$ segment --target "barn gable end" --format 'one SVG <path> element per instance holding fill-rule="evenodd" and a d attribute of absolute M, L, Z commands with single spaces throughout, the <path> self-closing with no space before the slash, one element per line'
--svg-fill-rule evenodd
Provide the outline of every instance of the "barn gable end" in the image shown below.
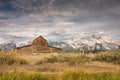
<path fill-rule="evenodd" d="M 39 37 L 34 40 L 33 39 L 32 45 L 36 45 L 45 46 L 47 47 L 48 45 L 47 40 L 46 42 L 46 38 L 45 40 L 42 36 L 39 36 Z"/>

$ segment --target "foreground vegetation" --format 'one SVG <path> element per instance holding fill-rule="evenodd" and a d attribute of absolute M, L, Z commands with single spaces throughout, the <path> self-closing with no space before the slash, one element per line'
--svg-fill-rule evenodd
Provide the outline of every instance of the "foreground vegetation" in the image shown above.
<path fill-rule="evenodd" d="M 117 64 L 120 64 L 120 52 L 119 51 L 115 51 L 107 52 L 109 51 L 105 52 L 102 52 L 98 54 L 96 54 L 94 60 L 96 61 L 105 62 Z"/>
<path fill-rule="evenodd" d="M 70 65 L 79 65 L 79 64 L 93 61 L 108 62 L 109 63 L 120 64 L 120 51 L 108 51 L 104 52 L 95 53 L 83 54 L 79 53 L 81 54 L 73 53 L 75 54 L 71 53 L 73 54 L 64 54 L 66 53 L 59 54 L 55 54 L 49 55 L 41 59 L 36 63 L 37 65 L 45 63 L 65 63 L 65 62 L 69 64 Z"/>
<path fill-rule="evenodd" d="M 66 71 L 62 73 L 52 74 L 42 74 L 38 72 L 1 72 L 0 75 L 0 80 L 120 80 L 120 74 L 119 72 L 115 73 L 111 72 L 106 72 L 96 73 L 88 72 L 74 71 Z"/>
<path fill-rule="evenodd" d="M 17 55 L 11 52 L 5 52 L 7 53 L 1 52 L 0 53 L 0 66 L 9 65 L 18 65 L 19 68 L 17 68 L 16 68 L 14 72 L 14 70 L 10 72 L 8 71 L 4 72 L 4 69 L 1 73 L 0 71 L 0 80 L 120 80 L 120 74 L 119 70 L 116 70 L 116 72 L 109 71 L 109 68 L 107 72 L 100 72 L 100 70 L 95 72 L 85 70 L 81 71 L 80 68 L 73 68 L 74 67 L 81 67 L 80 64 L 92 62 L 97 61 L 101 63 L 102 62 L 115 64 L 120 64 L 120 51 L 105 51 L 107 52 L 91 53 L 87 54 L 75 53 L 59 53 L 43 54 L 35 55 L 31 55 L 32 56 L 31 58 L 28 58 L 30 55 L 21 55 Z M 57 63 L 58 64 L 65 63 L 65 65 L 62 67 L 65 67 L 67 68 L 63 68 L 65 69 L 58 70 L 55 66 L 51 68 L 50 65 L 52 65 Z M 24 64 L 28 64 L 27 65 L 25 65 L 28 69 L 28 66 L 31 66 L 32 68 L 36 68 L 31 71 L 30 72 L 26 70 L 27 71 L 23 71 L 24 70 L 25 70 L 22 65 Z M 35 57 L 34 64 L 31 65 L 30 62 L 33 61 L 33 57 Z M 67 70 L 68 66 L 67 67 L 66 66 L 66 63 L 70 66 L 70 67 L 73 66 Z M 19 67 L 22 67 L 22 71 L 18 71 L 16 70 L 21 68 Z M 105 67 L 98 66 L 98 69 Z M 27 62 L 27 58 L 30 60 L 29 63 Z M 37 58 L 39 59 L 36 59 L 36 56 L 40 56 L 42 56 Z M 92 65 L 94 66 L 89 66 L 95 68 L 96 66 Z M 111 68 L 113 69 L 117 68 L 115 67 Z M 37 67 L 39 66 L 43 65 L 41 66 L 43 67 Z M 43 66 L 45 64 L 47 65 Z M 49 63 L 47 64 L 45 63 Z M 59 68 L 61 68 L 60 66 Z M 90 67 L 89 69 L 91 69 Z M 29 68 L 28 70 L 30 70 Z"/>
<path fill-rule="evenodd" d="M 43 58 L 36 63 L 37 65 L 45 63 L 65 63 L 65 62 L 69 64 L 70 65 L 77 65 L 83 63 L 89 62 L 93 59 L 88 57 L 90 56 L 88 56 L 83 54 L 52 54 L 54 55 L 49 55 Z"/>
<path fill-rule="evenodd" d="M 3 52 L 0 52 L 0 65 L 20 65 L 27 64 L 27 62 L 23 59 L 19 57 L 18 57 L 12 52 L 5 52 L 7 53 Z"/>
<path fill-rule="evenodd" d="M 94 61 L 107 62 L 109 63 L 120 64 L 120 50 L 115 50 L 117 51 L 110 51 L 95 53 L 84 54 L 80 53 L 58 53 L 60 54 L 56 53 L 50 54 L 44 56 L 39 59 L 39 61 L 35 61 L 37 62 L 34 64 L 41 65 L 39 64 L 50 63 L 68 63 L 70 65 L 80 65 L 78 64 Z M 27 61 L 25 59 L 18 56 L 12 52 L 0 52 L 0 65 L 16 65 L 16 64 L 18 65 L 27 64 Z"/>

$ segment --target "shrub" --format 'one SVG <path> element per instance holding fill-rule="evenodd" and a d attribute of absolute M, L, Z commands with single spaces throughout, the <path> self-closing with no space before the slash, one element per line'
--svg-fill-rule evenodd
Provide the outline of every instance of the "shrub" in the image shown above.
<path fill-rule="evenodd" d="M 82 55 L 78 54 L 80 55 L 74 54 L 70 55 L 72 54 L 66 54 L 62 55 L 64 54 L 60 54 L 58 55 L 51 55 L 47 57 L 45 57 L 37 62 L 36 64 L 38 65 L 44 63 L 65 63 L 66 62 L 70 65 L 80 65 L 78 64 L 88 62 L 92 60 L 89 56 L 85 55 Z"/>
<path fill-rule="evenodd" d="M 36 64 L 49 63 L 62 63 L 67 62 L 68 59 L 69 58 L 64 55 L 51 55 L 47 57 L 45 57 L 37 62 Z"/>
<path fill-rule="evenodd" d="M 94 53 L 84 54 L 74 54 L 76 53 L 72 54 L 62 54 L 52 55 L 45 57 L 37 62 L 36 64 L 39 64 L 37 65 L 44 63 L 64 63 L 65 62 L 69 64 L 70 65 L 79 65 L 79 64 L 93 61 L 98 61 L 107 62 L 111 63 L 120 64 L 120 52 L 116 51 L 107 51 L 105 52 L 101 52 L 94 54 L 96 53 L 92 54 Z"/>
<path fill-rule="evenodd" d="M 70 56 L 68 62 L 69 65 L 78 65 L 80 63 L 84 63 L 84 60 L 80 57 L 82 56 Z"/>
<path fill-rule="evenodd" d="M 97 61 L 101 61 L 110 62 L 117 64 L 120 64 L 120 53 L 118 52 L 101 52 L 103 53 L 96 54 L 95 59 L 93 60 Z"/>

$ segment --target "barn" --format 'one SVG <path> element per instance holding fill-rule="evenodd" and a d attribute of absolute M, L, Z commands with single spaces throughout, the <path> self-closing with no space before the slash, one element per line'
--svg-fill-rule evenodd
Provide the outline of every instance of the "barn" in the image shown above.
<path fill-rule="evenodd" d="M 59 52 L 61 51 L 61 49 L 56 47 L 49 46 L 46 40 L 47 39 L 45 39 L 41 36 L 37 37 L 37 38 L 33 40 L 31 45 L 21 46 L 23 47 L 17 47 L 15 50 L 15 52 L 20 53 L 46 53 Z"/>

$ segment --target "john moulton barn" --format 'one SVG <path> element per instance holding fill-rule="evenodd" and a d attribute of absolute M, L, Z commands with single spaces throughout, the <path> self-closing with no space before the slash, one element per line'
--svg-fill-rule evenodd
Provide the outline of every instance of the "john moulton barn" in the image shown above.
<path fill-rule="evenodd" d="M 31 45 L 21 46 L 23 47 L 17 47 L 15 50 L 15 52 L 20 53 L 44 53 L 55 52 L 59 52 L 62 50 L 60 48 L 49 46 L 46 40 L 41 36 L 40 36 L 34 40 L 33 41 Z"/>

